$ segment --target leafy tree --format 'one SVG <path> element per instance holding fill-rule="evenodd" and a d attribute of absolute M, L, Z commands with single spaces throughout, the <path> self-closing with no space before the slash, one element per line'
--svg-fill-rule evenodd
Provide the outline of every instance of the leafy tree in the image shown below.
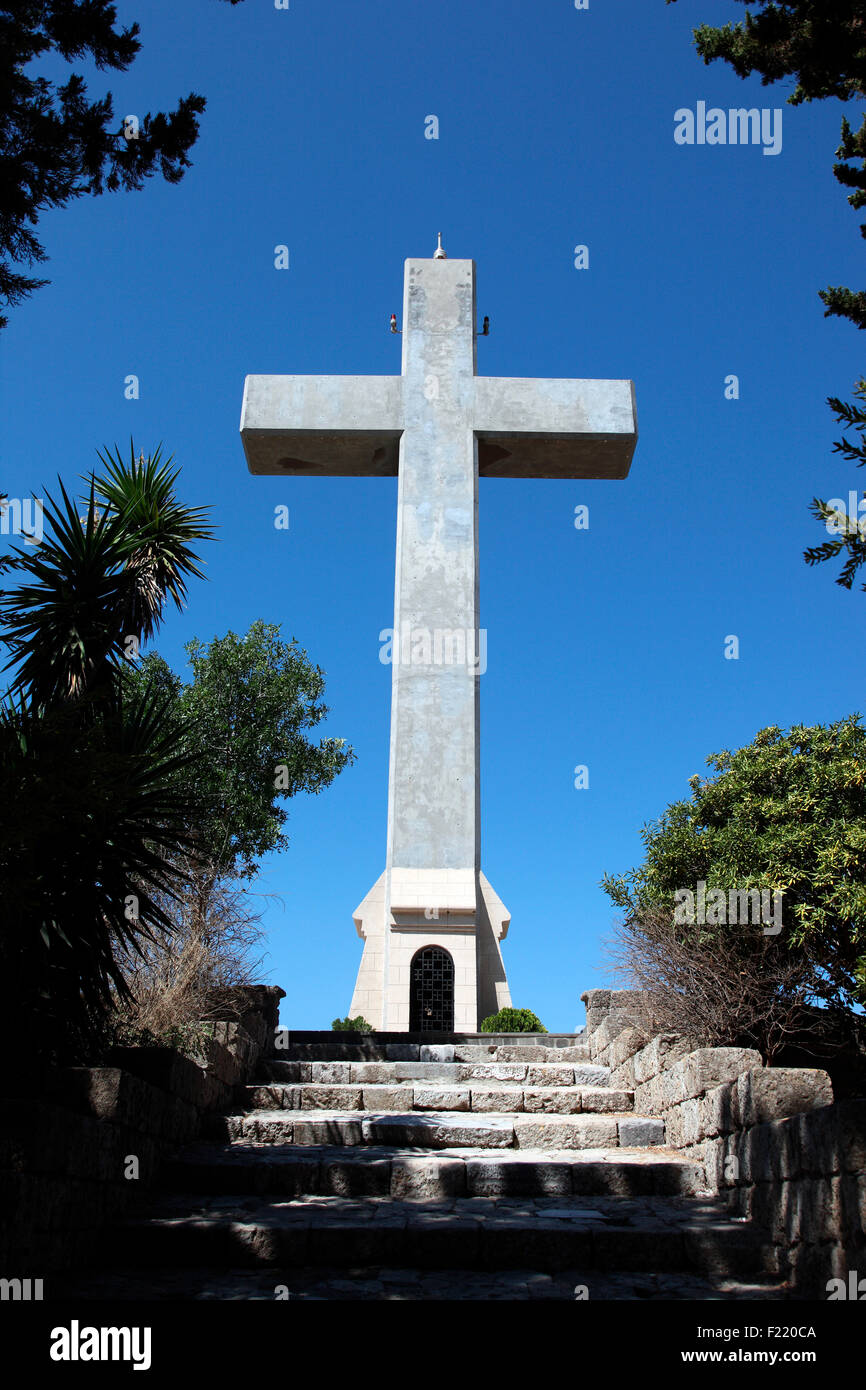
<path fill-rule="evenodd" d="M 757 15 L 747 11 L 744 21 L 719 27 L 702 25 L 693 31 L 695 46 L 706 65 L 717 59 L 725 60 L 742 79 L 759 72 L 764 86 L 794 76 L 797 84 L 788 101 L 791 106 L 829 98 L 862 100 L 866 94 L 866 4 L 859 0 L 759 0 L 761 7 Z M 856 133 L 843 117 L 841 142 L 833 172 L 841 185 L 854 189 L 847 200 L 857 210 L 866 204 L 866 114 Z M 866 292 L 831 286 L 819 294 L 826 306 L 825 314 L 849 318 L 859 328 L 866 328 Z M 866 236 L 866 224 L 861 224 L 861 235 Z M 754 0 L 739 0 L 746 5 Z"/>
<path fill-rule="evenodd" d="M 806 549 L 804 556 L 808 564 L 813 565 L 831 559 L 845 551 L 846 559 L 836 583 L 850 589 L 857 571 L 866 561 L 866 519 L 851 516 L 828 502 L 815 497 L 811 509 L 813 513 L 835 537 L 819 546 Z M 866 461 L 866 410 L 863 405 L 841 401 L 837 398 L 828 398 L 838 423 L 855 429 L 861 437 L 859 442 L 846 436 L 834 444 L 834 450 L 860 468 Z M 854 388 L 855 400 L 866 403 L 866 379 L 860 379 Z M 861 587 L 866 590 L 866 582 Z"/>
<path fill-rule="evenodd" d="M 198 137 L 198 118 L 205 109 L 205 98 L 193 92 L 181 99 L 173 113 L 146 113 L 134 133 L 115 119 L 112 92 L 90 101 L 84 79 L 73 71 L 63 84 L 27 70 L 50 55 L 68 63 L 89 56 L 98 69 L 126 70 L 141 50 L 138 23 L 117 30 L 116 7 L 107 0 L 8 0 L 0 5 L 0 186 L 4 190 L 0 202 L 0 303 L 14 306 L 48 281 L 34 278 L 19 268 L 46 260 L 45 250 L 33 231 L 45 209 L 60 207 L 85 194 L 98 195 L 106 191 L 141 189 L 145 180 L 159 171 L 169 184 L 179 182 L 190 163 L 188 152 Z"/>
<path fill-rule="evenodd" d="M 602 887 L 633 925 L 662 911 L 675 918 L 677 890 L 694 890 L 702 880 L 710 891 L 782 891 L 781 931 L 774 935 L 712 920 L 682 925 L 678 940 L 691 943 L 696 954 L 716 936 L 739 944 L 744 972 L 749 973 L 757 946 L 761 947 L 764 972 L 781 982 L 794 955 L 808 966 L 810 998 L 838 1011 L 852 1011 L 866 1002 L 866 733 L 857 714 L 827 726 L 795 726 L 786 734 L 774 725 L 759 732 L 752 744 L 732 753 L 725 750 L 706 759 L 719 776 L 710 779 L 690 778 L 691 798 L 671 803 L 658 821 L 644 827 L 645 862 L 624 875 L 605 875 Z"/>
<path fill-rule="evenodd" d="M 157 457 L 136 459 L 133 447 L 128 465 L 117 454 L 107 456 L 105 474 L 91 477 L 83 515 L 60 483 L 61 501 L 45 498 L 46 533 L 36 549 L 17 547 L 0 562 L 0 572 L 18 578 L 17 587 L 0 589 L 0 637 L 11 652 L 5 669 L 15 668 L 11 690 L 0 710 L 0 891 L 4 903 L 0 957 L 5 1012 L 21 1052 L 86 1049 L 115 995 L 126 991 L 115 957 L 116 943 L 128 950 L 170 923 L 161 904 L 180 884 L 175 858 L 190 847 L 188 802 L 180 774 L 189 757 L 168 721 L 165 700 L 147 685 L 129 694 L 120 678 L 131 649 L 158 629 L 167 597 L 182 604 L 188 578 L 201 572 L 191 544 L 212 534 L 200 510 L 184 508 L 174 496 L 178 471 Z"/>
<path fill-rule="evenodd" d="M 347 1017 L 334 1019 L 331 1026 L 333 1031 L 344 1031 L 364 1033 L 369 1033 L 374 1031 L 372 1027 L 363 1016 L 359 1015 L 354 1018 Z"/>
<path fill-rule="evenodd" d="M 758 13 L 747 12 L 743 22 L 717 27 L 702 25 L 694 30 L 695 46 L 706 64 L 718 58 L 728 62 L 741 79 L 760 72 L 764 86 L 793 75 L 798 81 L 789 103 L 796 104 L 831 96 L 844 100 L 863 93 L 866 82 L 866 45 L 863 28 L 866 9 L 861 0 L 739 0 L 743 4 L 752 4 Z"/>
<path fill-rule="evenodd" d="M 696 49 L 706 64 L 721 58 L 743 79 L 758 72 L 764 86 L 793 76 L 797 83 L 787 102 L 793 105 L 831 98 L 860 101 L 866 97 L 866 4 L 861 0 L 760 0 L 757 14 L 747 10 L 744 21 L 719 27 L 702 25 L 693 31 Z M 855 131 L 844 117 L 833 172 L 839 184 L 849 189 L 848 202 L 856 211 L 866 206 L 866 113 Z M 866 292 L 832 285 L 818 293 L 825 306 L 825 315 L 846 318 L 859 329 L 866 327 Z M 858 536 L 850 536 L 838 543 L 826 543 L 803 552 L 808 565 L 831 559 L 844 547 L 848 555 L 838 583 L 851 589 L 853 576 L 866 559 L 866 549 Z M 832 396 L 827 402 L 839 422 L 862 424 L 862 412 Z M 819 520 L 826 521 L 831 510 L 821 499 L 814 499 L 811 510 Z M 866 237 L 866 223 L 860 223 L 861 236 Z M 863 400 L 859 382 L 854 395 Z M 833 446 L 845 453 L 845 444 Z"/>
<path fill-rule="evenodd" d="M 535 1014 L 531 1010 L 506 1007 L 501 1009 L 495 1014 L 484 1019 L 480 1026 L 480 1031 L 487 1033 L 523 1032 L 528 1033 L 546 1033 L 547 1030 Z"/>
<path fill-rule="evenodd" d="M 195 639 L 185 645 L 194 678 L 185 685 L 156 652 L 144 657 L 136 674 L 126 678 L 130 688 L 156 688 L 165 696 L 167 715 L 191 761 L 182 781 L 195 808 L 193 833 L 200 854 L 212 864 L 216 874 L 249 878 L 257 871 L 256 858 L 288 844 L 283 828 L 288 815 L 279 803 L 302 791 L 318 795 L 356 756 L 342 738 L 328 738 L 312 744 L 305 735 L 330 712 L 322 700 L 325 675 L 294 642 L 281 641 L 279 626 L 258 620 L 242 639 L 232 632 L 206 645 Z"/>

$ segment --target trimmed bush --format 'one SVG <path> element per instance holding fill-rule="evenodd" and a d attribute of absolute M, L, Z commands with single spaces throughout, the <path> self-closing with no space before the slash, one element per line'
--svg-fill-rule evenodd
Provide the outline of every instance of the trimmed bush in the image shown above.
<path fill-rule="evenodd" d="M 480 1031 L 487 1033 L 507 1033 L 514 1032 L 537 1033 L 546 1033 L 547 1030 L 535 1014 L 530 1009 L 519 1009 L 508 1007 L 482 1021 Z"/>

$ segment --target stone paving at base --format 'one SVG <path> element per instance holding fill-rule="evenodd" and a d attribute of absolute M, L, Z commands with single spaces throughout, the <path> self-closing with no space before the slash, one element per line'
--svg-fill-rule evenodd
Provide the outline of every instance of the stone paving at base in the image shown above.
<path fill-rule="evenodd" d="M 725 1278 L 715 1280 L 694 1274 L 642 1272 L 602 1272 L 596 1269 L 572 1269 L 553 1274 L 525 1269 L 495 1271 L 437 1270 L 374 1267 L 357 1269 L 319 1268 L 215 1271 L 209 1268 L 141 1272 L 119 1269 L 113 1273 L 75 1281 L 74 1298 L 89 1301 L 421 1301 L 577 1301 L 577 1289 L 588 1303 L 613 1300 L 658 1301 L 780 1301 L 792 1296 L 787 1286 L 770 1281 L 747 1283 Z M 49 1291 L 51 1299 L 64 1297 L 62 1284 Z"/>
<path fill-rule="evenodd" d="M 389 1264 L 432 1270 L 451 1267 L 463 1259 L 468 1270 L 504 1271 L 525 1262 L 548 1275 L 576 1265 L 591 1265 L 599 1272 L 626 1269 L 663 1273 L 694 1270 L 705 1277 L 748 1279 L 763 1266 L 762 1244 L 748 1224 L 731 1217 L 717 1198 L 572 1196 L 468 1197 L 423 1201 L 380 1196 L 349 1197 L 308 1195 L 283 1199 L 254 1194 L 245 1197 L 188 1193 L 164 1196 L 155 1211 L 146 1209 L 126 1223 L 126 1256 L 157 1270 L 169 1266 L 174 1256 L 191 1267 L 209 1260 L 215 1270 L 237 1267 L 328 1267 L 341 1261 L 348 1266 Z"/>

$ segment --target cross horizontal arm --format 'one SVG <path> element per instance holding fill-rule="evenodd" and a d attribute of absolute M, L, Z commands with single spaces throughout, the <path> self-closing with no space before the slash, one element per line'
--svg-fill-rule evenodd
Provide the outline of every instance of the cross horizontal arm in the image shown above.
<path fill-rule="evenodd" d="M 479 474 L 488 477 L 580 478 L 620 479 L 627 476 L 638 438 L 633 383 L 627 380 L 599 380 L 477 377 L 475 384 L 474 427 L 479 441 Z"/>
<path fill-rule="evenodd" d="M 250 472 L 256 474 L 356 476 L 395 476 L 398 471 L 399 441 L 403 425 L 402 386 L 401 377 L 353 376 L 297 376 L 259 375 L 246 377 L 241 419 L 241 436 Z"/>

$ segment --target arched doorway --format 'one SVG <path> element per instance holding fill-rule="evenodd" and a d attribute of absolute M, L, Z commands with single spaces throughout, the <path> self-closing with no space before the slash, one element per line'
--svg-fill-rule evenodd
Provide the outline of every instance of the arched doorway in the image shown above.
<path fill-rule="evenodd" d="M 454 1027 L 454 966 L 452 958 L 448 952 L 437 946 L 428 946 L 418 951 L 412 959 L 410 973 L 410 1032 L 452 1032 Z"/>

